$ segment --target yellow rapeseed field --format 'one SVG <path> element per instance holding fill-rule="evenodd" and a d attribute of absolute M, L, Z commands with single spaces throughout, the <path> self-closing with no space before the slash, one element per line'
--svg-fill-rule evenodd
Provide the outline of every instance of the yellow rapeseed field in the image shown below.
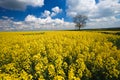
<path fill-rule="evenodd" d="M 39 32 L 35 31 L 37 32 L 0 32 L 0 80 L 120 80 L 120 35 L 105 34 L 98 32 L 75 31 L 47 31 Z"/>

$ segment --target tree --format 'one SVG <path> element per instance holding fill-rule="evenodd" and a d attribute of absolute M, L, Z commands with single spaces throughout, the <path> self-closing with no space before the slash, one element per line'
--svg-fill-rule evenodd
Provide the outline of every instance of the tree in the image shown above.
<path fill-rule="evenodd" d="M 80 28 L 85 26 L 88 19 L 88 17 L 84 15 L 77 15 L 73 18 L 73 22 L 77 25 L 74 25 L 79 28 L 80 31 Z"/>

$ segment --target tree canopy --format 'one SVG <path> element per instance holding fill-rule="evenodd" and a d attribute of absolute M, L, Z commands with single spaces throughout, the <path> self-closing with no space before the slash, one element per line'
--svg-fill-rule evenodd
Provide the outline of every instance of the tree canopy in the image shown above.
<path fill-rule="evenodd" d="M 85 26 L 88 19 L 88 17 L 84 15 L 77 15 L 73 18 L 73 22 L 77 25 L 74 25 L 79 28 L 80 31 L 80 28 Z"/>

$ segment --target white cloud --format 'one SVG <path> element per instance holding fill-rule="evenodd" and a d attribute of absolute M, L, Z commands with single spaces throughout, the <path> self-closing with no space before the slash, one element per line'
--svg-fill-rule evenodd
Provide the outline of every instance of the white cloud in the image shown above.
<path fill-rule="evenodd" d="M 68 9 L 65 11 L 67 11 L 67 15 L 70 16 L 74 17 L 75 15 L 79 14 L 83 14 L 88 16 L 90 21 L 93 21 L 91 22 L 90 22 L 86 25 L 93 27 L 90 25 L 93 25 L 97 27 L 101 22 L 102 26 L 100 27 L 105 26 L 103 27 L 108 27 L 112 26 L 119 27 L 118 24 L 120 25 L 120 23 L 117 22 L 120 21 L 120 20 L 115 17 L 119 15 L 120 15 L 120 5 L 119 0 L 99 0 L 99 3 L 96 4 L 95 0 L 83 0 L 85 1 L 81 0 L 73 0 L 75 1 L 71 0 L 67 0 L 67 5 Z"/>
<path fill-rule="evenodd" d="M 96 17 L 94 16 L 99 17 L 103 17 L 112 16 L 118 14 L 120 14 L 120 4 L 119 2 L 118 4 L 119 0 L 100 0 L 100 1 L 97 5 L 95 1 L 96 0 L 87 0 L 81 1 L 83 0 L 78 0 L 70 1 L 72 0 L 67 0 L 67 4 L 68 8 L 67 10 L 67 14 L 71 16 L 75 16 L 77 14 L 85 14 L 91 17 L 91 16 L 94 17 L 92 16 Z"/>
<path fill-rule="evenodd" d="M 96 18 L 92 19 L 89 20 L 91 21 L 87 23 L 87 27 L 84 28 L 107 28 L 120 27 L 120 22 L 119 24 L 120 20 L 120 19 L 117 18 L 113 16 L 109 17 L 105 17 L 99 18 L 94 19 Z"/>
<path fill-rule="evenodd" d="M 6 16 L 2 16 L 3 19 L 8 19 L 8 17 Z"/>
<path fill-rule="evenodd" d="M 57 5 L 55 8 L 54 6 L 51 10 L 51 12 L 47 10 L 46 10 L 42 13 L 42 17 L 50 17 L 48 16 L 53 17 L 62 12 L 62 8 L 61 10 Z"/>
<path fill-rule="evenodd" d="M 57 19 L 59 18 L 53 19 L 49 16 L 45 18 L 38 18 L 32 15 L 28 15 L 25 19 L 25 22 L 29 23 L 29 26 L 33 25 L 36 30 L 36 28 L 43 29 L 48 29 L 52 30 L 61 29 L 74 29 L 74 24 L 73 23 L 65 22 L 64 19 Z M 32 20 L 31 19 L 32 17 L 36 19 Z"/>
<path fill-rule="evenodd" d="M 25 10 L 27 6 L 31 6 L 36 7 L 37 6 L 42 7 L 44 4 L 44 0 L 0 0 L 0 7 L 6 8 L 6 9 L 19 10 Z"/>
<path fill-rule="evenodd" d="M 58 15 L 54 12 L 52 12 L 51 15 L 51 17 Z"/>
<path fill-rule="evenodd" d="M 116 15 L 120 14 L 120 3 L 117 2 L 117 0 L 102 0 L 96 5 L 97 9 L 95 10 L 90 12 L 91 17 L 98 18 L 105 17 L 118 16 Z M 93 16 L 93 14 L 94 14 L 94 15 Z"/>
<path fill-rule="evenodd" d="M 51 16 L 55 16 L 59 13 L 62 12 L 62 8 L 61 10 L 57 5 L 56 7 L 52 8 L 53 13 L 52 11 Z"/>
<path fill-rule="evenodd" d="M 25 19 L 25 21 L 36 21 L 36 17 L 32 15 L 28 15 Z"/>
<path fill-rule="evenodd" d="M 64 19 L 57 19 L 59 18 L 53 19 L 49 16 L 46 18 L 38 18 L 32 15 L 28 15 L 28 17 L 27 15 L 24 21 L 20 21 L 16 22 L 10 19 L 4 20 L 0 20 L 0 25 L 1 23 L 0 28 L 0 30 L 54 30 L 69 29 L 74 29 L 74 23 L 65 22 Z"/>
<path fill-rule="evenodd" d="M 11 19 L 3 20 L 0 19 L 0 30 L 12 30 L 13 29 L 13 25 L 12 27 L 13 24 L 13 21 Z"/>
<path fill-rule="evenodd" d="M 102 20 L 101 18 L 101 20 L 97 19 L 96 21 L 90 22 L 86 25 L 89 26 L 84 28 L 95 28 L 93 29 L 100 28 L 109 28 L 107 27 L 111 28 L 116 27 L 120 27 L 120 22 L 119 24 L 120 20 L 120 19 L 112 20 L 114 21 L 110 20 L 108 22 L 108 19 L 103 20 L 105 19 Z"/>
<path fill-rule="evenodd" d="M 42 12 L 42 16 L 45 17 L 49 17 L 51 13 L 50 11 L 46 10 L 45 10 L 43 14 Z"/>
<path fill-rule="evenodd" d="M 71 0 L 67 0 L 67 7 L 68 7 L 67 11 L 67 15 L 71 16 L 75 16 L 77 14 L 89 14 L 89 12 L 96 8 L 95 4 L 95 0 L 83 0 L 85 1 L 81 0 L 73 0 L 75 1 Z"/>
<path fill-rule="evenodd" d="M 56 13 L 58 13 L 62 12 L 62 8 L 61 10 L 57 5 L 56 7 L 52 8 L 52 11 Z"/>

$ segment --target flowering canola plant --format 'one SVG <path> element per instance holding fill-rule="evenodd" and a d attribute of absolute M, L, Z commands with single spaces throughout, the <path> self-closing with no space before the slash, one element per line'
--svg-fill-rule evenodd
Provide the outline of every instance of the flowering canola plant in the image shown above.
<path fill-rule="evenodd" d="M 46 31 L 44 32 L 0 32 L 0 80 L 120 80 L 120 36 L 118 35 L 106 34 L 95 32 L 75 31 Z"/>

